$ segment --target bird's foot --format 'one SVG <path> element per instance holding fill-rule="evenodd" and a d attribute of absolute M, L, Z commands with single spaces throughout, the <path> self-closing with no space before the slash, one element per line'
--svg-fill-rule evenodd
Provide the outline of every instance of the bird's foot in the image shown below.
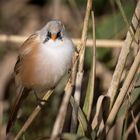
<path fill-rule="evenodd" d="M 46 104 L 46 100 L 42 99 L 41 100 L 35 92 L 34 93 L 37 103 L 37 106 L 38 104 L 41 108 Z"/>
<path fill-rule="evenodd" d="M 46 100 L 45 100 L 38 98 L 37 99 L 37 106 L 38 104 L 41 108 L 44 107 L 45 103 L 46 105 Z"/>

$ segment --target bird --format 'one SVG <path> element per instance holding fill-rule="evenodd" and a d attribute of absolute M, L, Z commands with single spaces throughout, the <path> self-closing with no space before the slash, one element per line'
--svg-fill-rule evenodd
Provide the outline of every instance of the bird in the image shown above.
<path fill-rule="evenodd" d="M 6 134 L 9 133 L 11 128 L 15 122 L 17 117 L 18 111 L 20 108 L 23 102 L 28 95 L 30 91 L 34 91 L 35 93 L 39 93 L 46 92 L 51 89 L 54 88 L 65 74 L 72 66 L 73 56 L 75 49 L 74 45 L 72 41 L 68 36 L 66 32 L 64 24 L 59 20 L 54 20 L 49 21 L 42 29 L 41 29 L 32 34 L 20 47 L 18 56 L 17 61 L 15 65 L 14 71 L 16 90 L 17 96 L 16 96 L 14 104 L 11 110 L 11 113 L 8 121 L 6 130 Z"/>

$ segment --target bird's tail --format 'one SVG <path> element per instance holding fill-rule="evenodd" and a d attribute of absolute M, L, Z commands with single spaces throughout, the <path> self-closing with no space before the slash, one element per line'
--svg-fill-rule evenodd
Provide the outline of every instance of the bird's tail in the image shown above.
<path fill-rule="evenodd" d="M 23 88 L 20 88 L 19 92 L 15 101 L 11 110 L 11 112 L 7 126 L 6 130 L 6 134 L 9 133 L 10 130 L 14 123 L 15 123 L 17 116 L 18 111 L 22 104 L 24 100 L 28 95 L 27 91 L 28 93 L 29 91 L 29 90 L 25 88 L 21 87 Z"/>

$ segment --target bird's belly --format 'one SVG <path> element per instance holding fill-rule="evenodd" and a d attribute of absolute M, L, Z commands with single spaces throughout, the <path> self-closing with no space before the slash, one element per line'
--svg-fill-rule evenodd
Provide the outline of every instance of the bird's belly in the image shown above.
<path fill-rule="evenodd" d="M 70 66 L 71 62 L 71 58 L 70 58 L 66 60 L 62 57 L 61 56 L 57 57 L 48 56 L 48 57 L 42 55 L 40 56 L 36 56 L 27 58 L 24 62 L 22 67 L 21 74 L 22 83 L 25 87 L 40 90 L 48 90 L 54 87 L 59 81 L 68 69 Z"/>

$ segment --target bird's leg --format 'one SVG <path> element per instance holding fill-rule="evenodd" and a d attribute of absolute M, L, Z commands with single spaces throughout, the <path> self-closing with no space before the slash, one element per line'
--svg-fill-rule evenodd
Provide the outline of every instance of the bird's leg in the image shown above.
<path fill-rule="evenodd" d="M 46 101 L 47 100 L 40 99 L 35 91 L 33 92 L 34 94 L 37 102 L 37 106 L 38 104 L 41 108 L 45 105 Z"/>

